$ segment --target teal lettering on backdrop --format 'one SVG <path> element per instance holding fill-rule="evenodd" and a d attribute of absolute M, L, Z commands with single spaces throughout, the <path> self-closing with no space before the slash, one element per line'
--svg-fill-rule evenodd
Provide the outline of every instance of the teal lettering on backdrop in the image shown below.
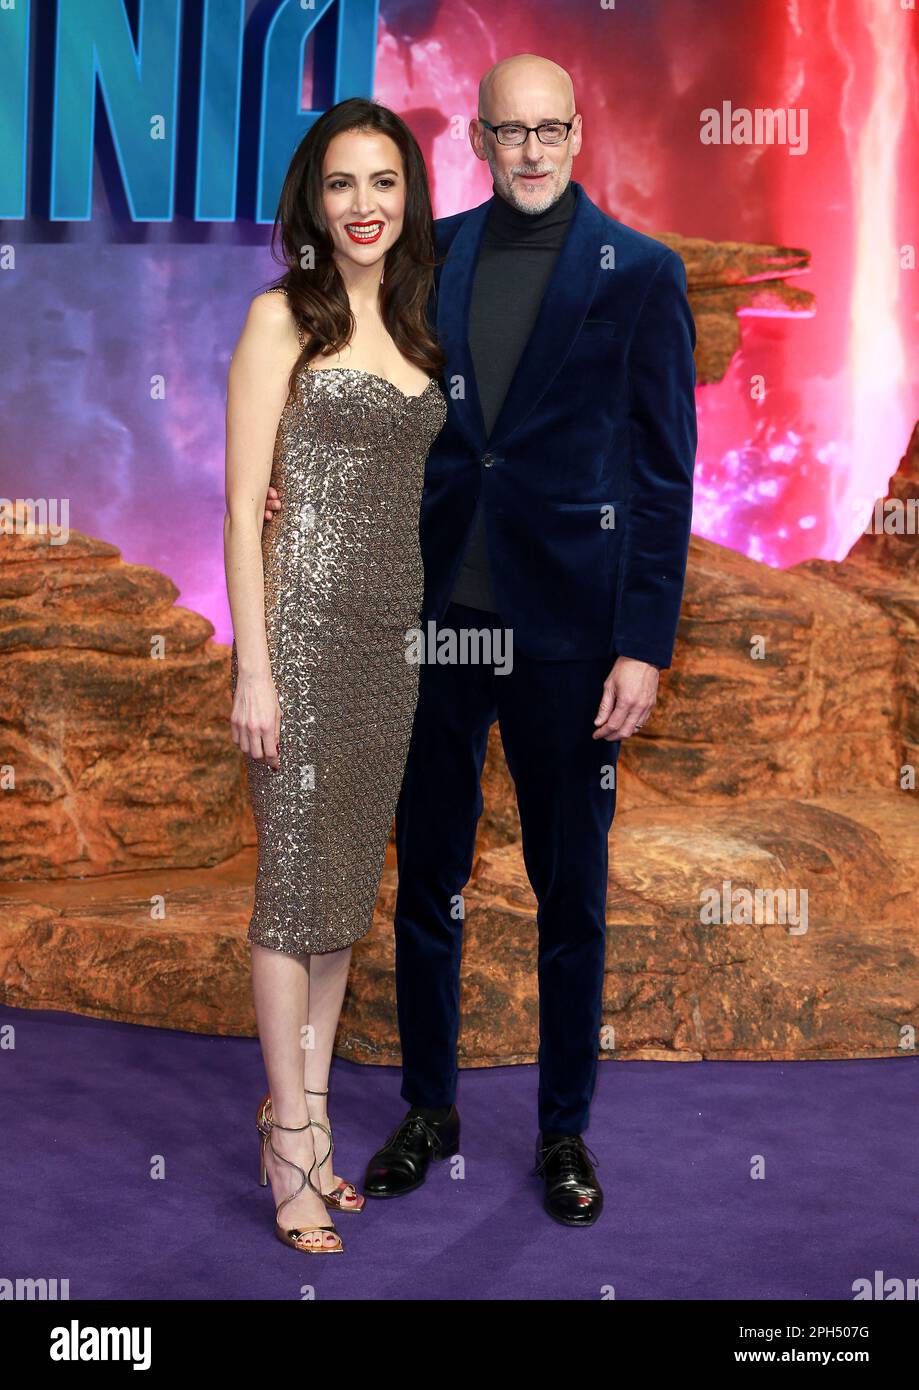
<path fill-rule="evenodd" d="M 27 173 L 33 145 L 48 147 L 47 161 L 33 160 L 31 209 L 53 221 L 88 221 L 93 215 L 93 167 L 100 153 L 95 117 L 98 92 L 103 104 L 127 218 L 138 223 L 174 220 L 183 164 L 191 170 L 188 205 L 177 210 L 199 222 L 236 220 L 242 202 L 255 222 L 271 222 L 291 153 L 323 108 L 350 95 L 372 96 L 379 0 L 261 0 L 246 20 L 247 0 L 56 0 L 53 23 L 38 31 L 31 0 L 0 0 L 0 219 L 27 218 Z M 301 110 L 304 55 L 312 35 L 312 99 L 318 110 Z M 36 126 L 50 126 L 48 134 L 29 130 L 30 75 L 42 79 L 32 102 Z M 251 161 L 240 160 L 247 138 L 254 148 Z M 257 130 L 243 128 L 247 110 Z"/>
<path fill-rule="evenodd" d="M 199 91 L 199 133 L 196 161 L 194 218 L 198 221 L 231 221 L 235 219 L 239 161 L 238 157 L 241 101 L 244 21 L 244 0 L 205 0 L 204 30 Z"/>
<path fill-rule="evenodd" d="M 27 124 L 30 14 L 29 0 L 23 0 L 11 7 L 0 0 L 0 116 L 0 217 L 23 219 L 26 215 Z"/>
<path fill-rule="evenodd" d="M 86 221 L 92 216 L 92 175 L 95 117 L 95 90 L 97 79 L 102 93 L 123 186 L 133 221 L 171 221 L 174 207 L 180 27 L 180 0 L 140 0 L 136 52 L 124 6 L 116 0 L 58 0 L 52 138 L 50 218 L 55 221 Z"/>

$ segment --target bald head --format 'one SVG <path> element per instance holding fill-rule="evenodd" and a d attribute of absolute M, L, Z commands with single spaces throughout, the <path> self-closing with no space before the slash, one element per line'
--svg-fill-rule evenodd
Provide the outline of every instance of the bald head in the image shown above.
<path fill-rule="evenodd" d="M 469 138 L 476 156 L 489 164 L 497 193 L 520 211 L 536 214 L 547 210 L 562 195 L 571 177 L 573 160 L 581 148 L 581 115 L 576 113 L 573 83 L 567 71 L 553 61 L 535 54 L 519 54 L 503 59 L 487 71 L 480 80 L 478 118 L 469 122 Z M 483 121 L 493 126 L 509 123 L 525 126 L 529 132 L 524 143 L 516 145 L 502 144 Z M 538 126 L 554 121 L 572 124 L 564 139 L 554 145 L 541 141 L 535 131 Z"/>
<path fill-rule="evenodd" d="M 522 103 L 545 105 L 545 114 L 538 119 L 568 119 L 575 108 L 573 83 L 567 71 L 551 60 L 534 54 L 518 54 L 500 61 L 487 71 L 480 80 L 478 102 L 479 114 L 494 124 L 502 121 L 522 119 Z"/>

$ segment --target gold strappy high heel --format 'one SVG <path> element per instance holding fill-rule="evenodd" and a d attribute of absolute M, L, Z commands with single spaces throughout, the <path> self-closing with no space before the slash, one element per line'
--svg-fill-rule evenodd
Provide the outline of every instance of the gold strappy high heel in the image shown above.
<path fill-rule="evenodd" d="M 307 1228 L 284 1228 L 278 1218 L 282 1208 L 302 1193 L 307 1183 L 317 1195 L 324 1196 L 311 1181 L 312 1170 L 317 1167 L 315 1159 L 308 1173 L 276 1151 L 270 1136 L 273 1128 L 297 1132 L 310 1128 L 313 1122 L 297 1127 L 283 1126 L 272 1117 L 270 1094 L 260 1104 L 257 1114 L 257 1128 L 261 1137 L 259 1182 L 263 1187 L 268 1185 L 266 1154 L 269 1145 L 274 1156 L 295 1169 L 300 1175 L 301 1182 L 297 1190 L 277 1204 L 275 1219 L 275 1233 L 282 1242 L 296 1249 L 309 1253 L 343 1253 L 343 1245 L 334 1224 Z M 333 1232 L 338 1244 L 330 1245 L 325 1244 L 324 1234 L 327 1230 Z M 305 1243 L 316 1237 L 320 1240 L 320 1244 Z"/>
<path fill-rule="evenodd" d="M 364 1195 L 358 1193 L 354 1184 L 343 1179 L 328 1193 L 321 1193 L 325 1204 L 330 1208 L 340 1212 L 361 1212 L 365 1203 Z M 329 1150 L 317 1166 L 317 1174 L 326 1161 L 331 1160 L 334 1150 L 334 1143 L 329 1129 L 318 1122 L 310 1121 L 312 1126 L 323 1131 L 329 1140 Z M 304 1088 L 306 1095 L 329 1095 L 328 1089 L 321 1091 Z M 342 1204 L 345 1197 L 353 1198 L 359 1204 L 347 1206 Z"/>

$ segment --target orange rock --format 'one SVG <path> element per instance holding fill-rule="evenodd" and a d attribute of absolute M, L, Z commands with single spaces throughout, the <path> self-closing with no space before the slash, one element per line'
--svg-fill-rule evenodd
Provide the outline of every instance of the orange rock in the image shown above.
<path fill-rule="evenodd" d="M 147 567 L 124 564 L 116 547 L 72 531 L 66 544 L 56 546 L 48 534 L 0 534 L 0 764 L 8 769 L 0 830 L 0 879 L 39 879 L 96 875 L 147 867 L 216 864 L 254 840 L 239 755 L 228 733 L 228 650 L 212 642 L 213 626 L 206 618 L 174 604 L 179 591 L 168 578 Z"/>

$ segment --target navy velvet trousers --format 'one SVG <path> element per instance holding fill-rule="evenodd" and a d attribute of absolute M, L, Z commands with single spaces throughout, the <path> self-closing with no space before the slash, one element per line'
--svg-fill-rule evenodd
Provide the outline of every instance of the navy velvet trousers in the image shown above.
<path fill-rule="evenodd" d="M 512 672 L 500 675 L 488 664 L 421 665 L 418 701 L 407 764 L 395 817 L 399 880 L 395 914 L 397 1006 L 403 1059 L 402 1097 L 412 1104 L 431 1108 L 451 1105 L 456 1093 L 462 922 L 455 909 L 472 869 L 477 823 L 483 807 L 480 781 L 490 726 L 497 718 L 506 761 L 515 785 L 526 871 L 538 903 L 539 1076 L 538 1121 L 540 1130 L 576 1134 L 587 1128 L 597 1065 L 603 984 L 609 832 L 615 809 L 614 774 L 621 744 L 593 738 L 594 721 L 612 658 L 564 661 L 529 660 L 514 652 Z M 438 628 L 489 628 L 501 625 L 496 615 L 451 602 Z"/>

